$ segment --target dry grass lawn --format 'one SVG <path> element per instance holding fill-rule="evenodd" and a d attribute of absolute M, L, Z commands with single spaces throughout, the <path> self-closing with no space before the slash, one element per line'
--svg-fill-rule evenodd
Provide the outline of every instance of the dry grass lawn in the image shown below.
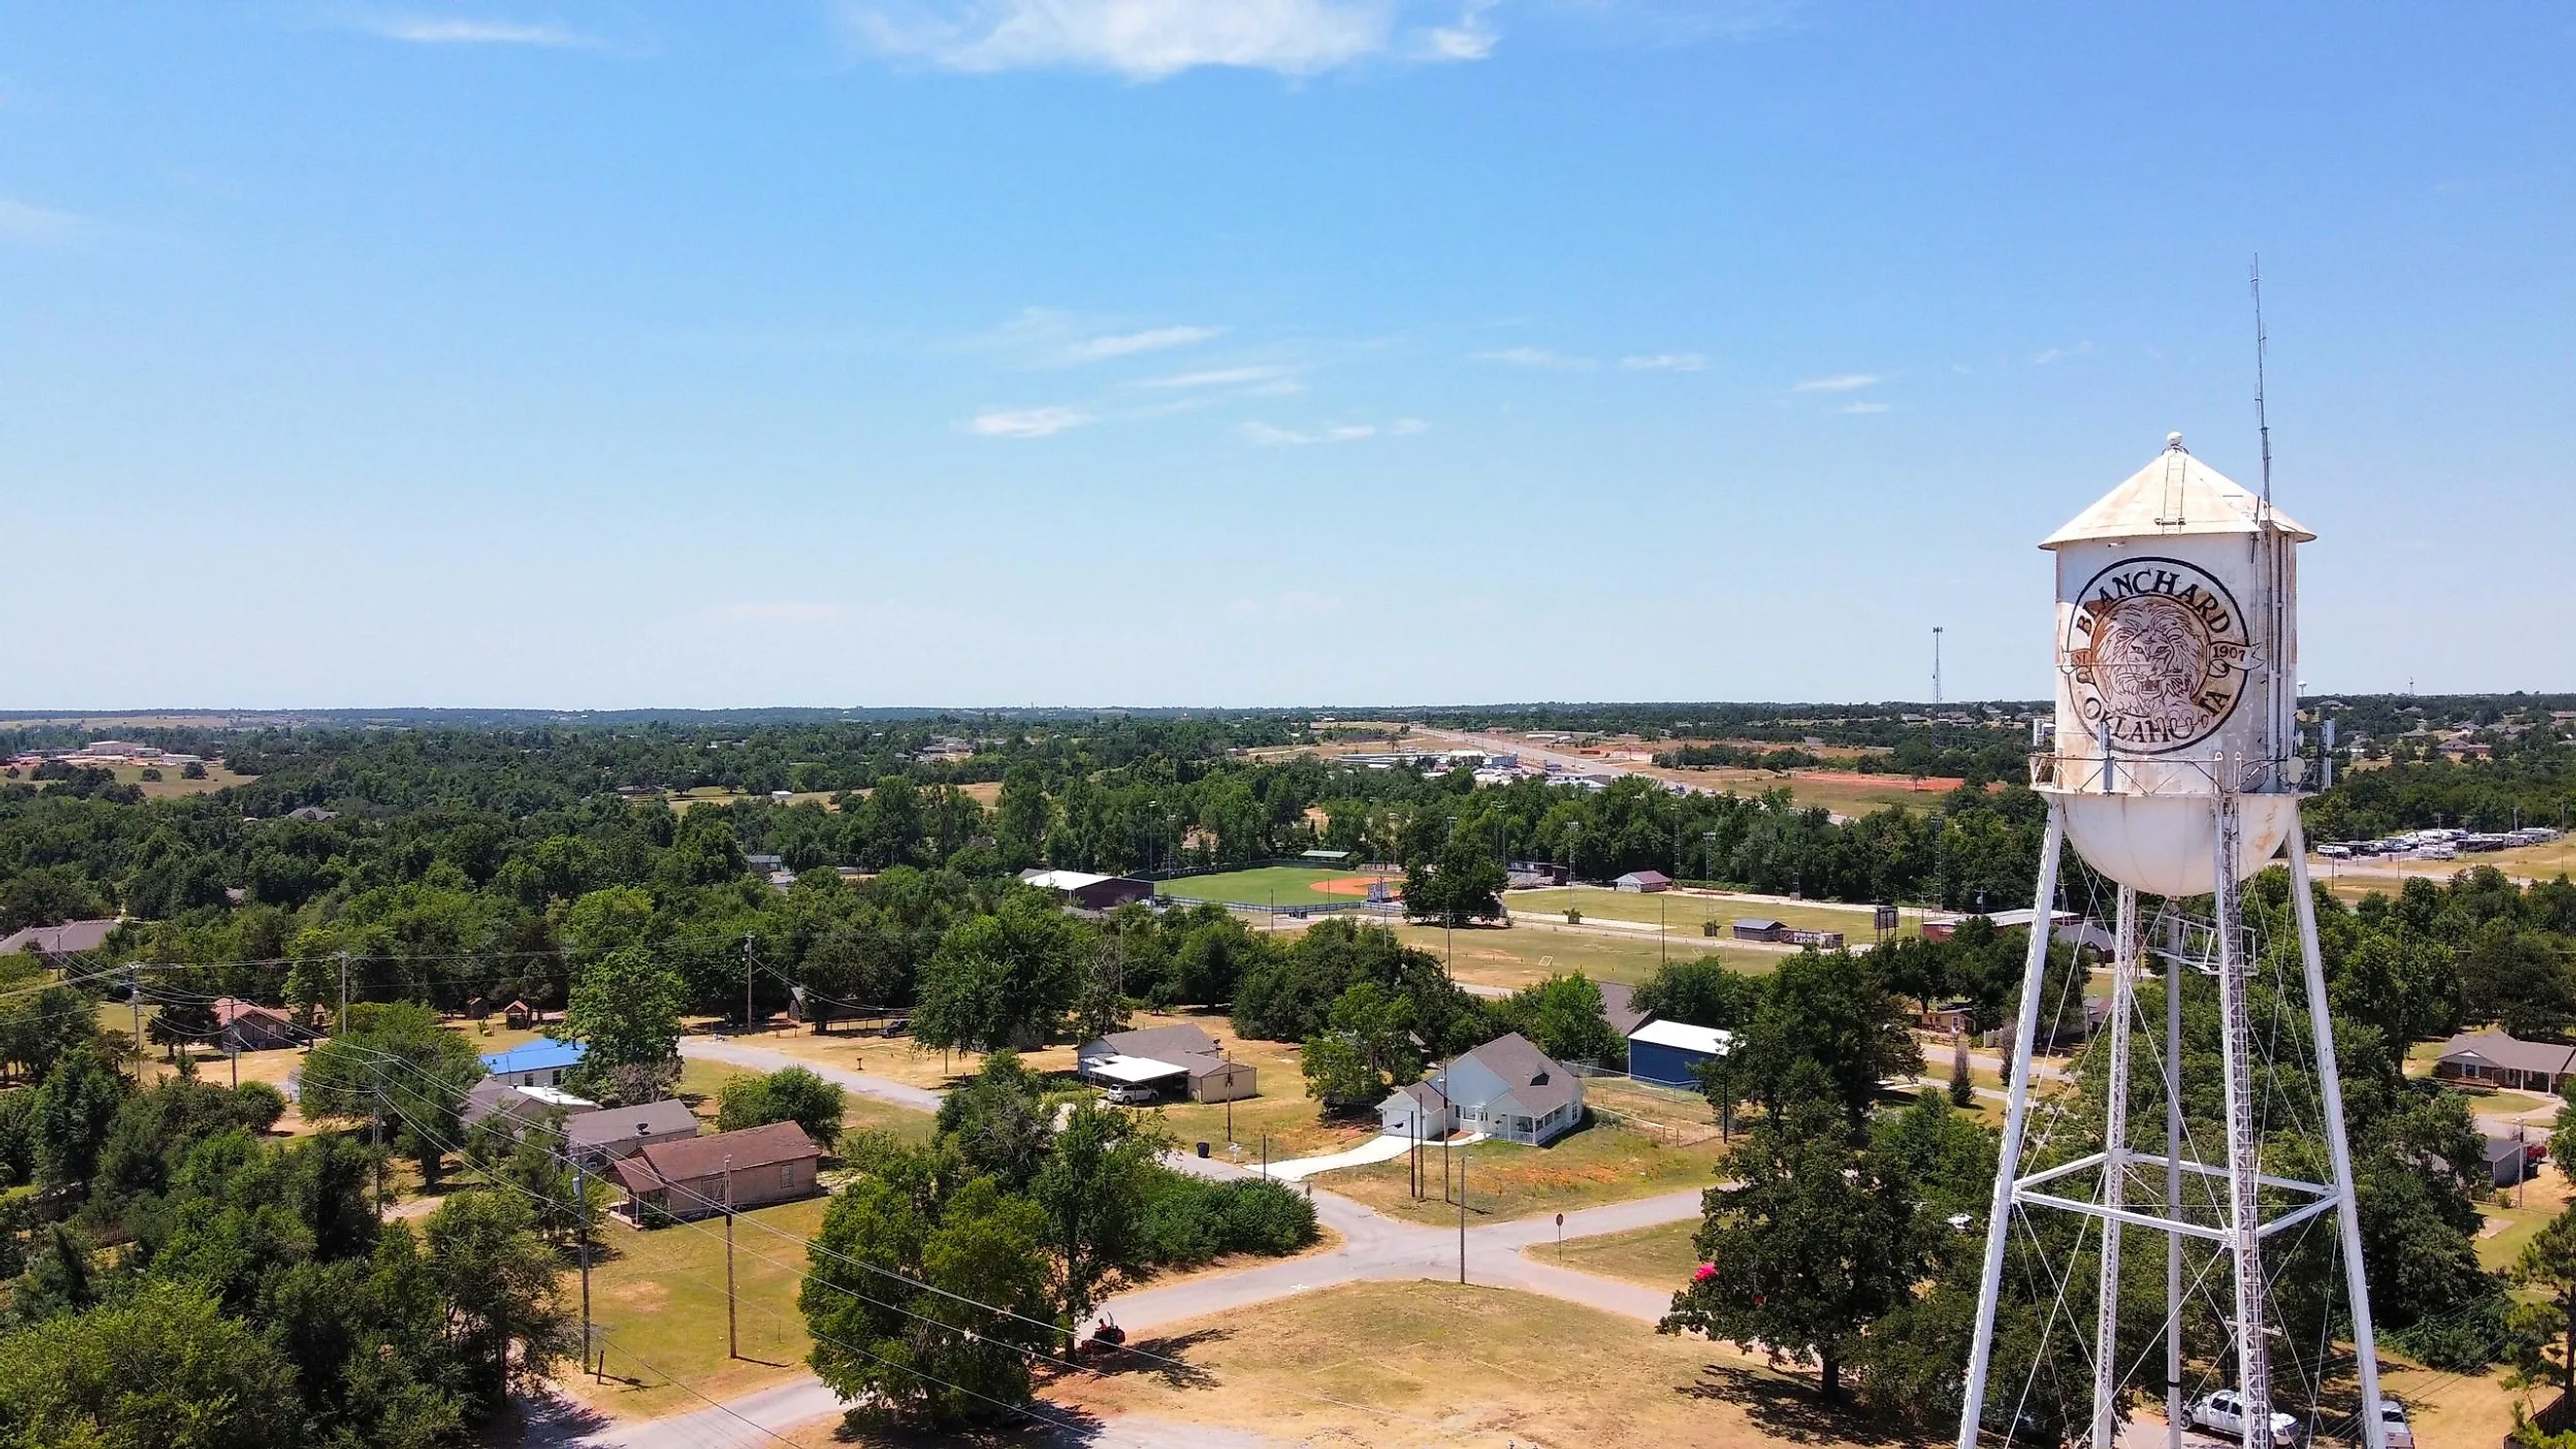
<path fill-rule="evenodd" d="M 1778 1373 L 1728 1347 L 1653 1332 L 1646 1324 L 1511 1290 L 1423 1282 L 1349 1284 L 1179 1326 L 1137 1346 L 1178 1361 L 1176 1367 L 1130 1357 L 1123 1371 L 1058 1380 L 1044 1395 L 1058 1407 L 1107 1418 L 1131 1414 L 1250 1430 L 1282 1443 L 1453 1446 L 1642 1444 L 1747 1449 L 1790 1440 L 1821 1446 L 1880 1440 L 1817 1403 L 1810 1381 Z"/>
<path fill-rule="evenodd" d="M 1553 1242 L 1524 1249 L 1524 1256 L 1536 1261 L 1661 1289 L 1679 1289 L 1688 1283 L 1700 1260 L 1693 1242 L 1701 1224 L 1696 1220 L 1685 1220 L 1621 1232 L 1566 1240 L 1561 1253 Z"/>
<path fill-rule="evenodd" d="M 1783 955 L 1724 946 L 1697 935 L 1673 935 L 1661 942 L 1649 932 L 1633 937 L 1570 928 L 1525 916 L 1509 929 L 1482 927 L 1445 932 L 1440 927 L 1400 925 L 1394 929 L 1403 944 L 1430 952 L 1449 963 L 1451 976 L 1463 984 L 1517 989 L 1556 974 L 1579 971 L 1594 980 L 1638 984 L 1650 978 L 1661 964 L 1715 954 L 1733 968 L 1756 973 L 1775 969 Z"/>
<path fill-rule="evenodd" d="M 1624 893 L 1596 887 L 1563 887 L 1510 892 L 1504 898 L 1517 923 L 1524 917 L 1560 918 L 1569 907 L 1579 910 L 1587 920 L 1612 920 L 1650 924 L 1663 921 L 1669 934 L 1703 940 L 1704 923 L 1715 920 L 1723 932 L 1738 918 L 1778 919 L 1796 928 L 1843 931 L 1848 944 L 1859 945 L 1874 939 L 1871 907 L 1820 903 L 1781 904 L 1765 899 L 1710 892 Z M 1898 935 L 1919 934 L 1921 912 L 1902 911 Z"/>
<path fill-rule="evenodd" d="M 1485 1141 L 1463 1149 L 1431 1150 L 1424 1155 L 1432 1181 L 1427 1200 L 1416 1201 L 1408 1190 L 1410 1176 L 1406 1158 L 1325 1173 L 1317 1183 L 1392 1216 L 1432 1224 L 1455 1223 L 1458 1209 L 1439 1183 L 1444 1159 L 1453 1153 L 1464 1157 L 1469 1221 L 1499 1221 L 1650 1196 L 1712 1184 L 1726 1147 L 1716 1139 L 1681 1147 L 1666 1146 L 1647 1133 L 1597 1121 L 1544 1147 Z"/>
<path fill-rule="evenodd" d="M 805 1266 L 805 1242 L 820 1226 L 829 1199 L 817 1198 L 742 1213 L 735 1230 L 741 1359 L 727 1356 L 724 1225 L 719 1219 L 643 1232 L 612 1222 L 602 1230 L 592 1276 L 593 1319 L 605 1332 L 606 1380 L 598 1382 L 568 1369 L 558 1379 L 576 1398 L 620 1419 L 649 1418 L 703 1406 L 690 1386 L 721 1401 L 801 1375 L 811 1343 L 794 1303 Z M 563 1279 L 567 1302 L 578 1310 L 578 1274 Z"/>

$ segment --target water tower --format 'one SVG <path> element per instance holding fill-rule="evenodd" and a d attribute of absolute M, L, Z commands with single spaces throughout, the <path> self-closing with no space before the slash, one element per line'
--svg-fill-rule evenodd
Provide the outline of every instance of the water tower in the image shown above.
<path fill-rule="evenodd" d="M 2122 1402 L 2133 1392 L 2160 1391 L 2177 1447 L 2190 1390 L 2222 1386 L 2238 1393 L 2245 1449 L 2272 1446 L 2279 1325 L 2263 1257 L 2333 1214 L 2364 1409 L 2378 1403 L 2376 1363 L 2349 1158 L 2299 813 L 2303 773 L 2296 720 L 2296 546 L 2315 536 L 2191 455 L 2175 433 L 2160 456 L 2044 541 L 2057 570 L 2055 740 L 2033 758 L 2033 782 L 2050 807 L 2010 1069 L 2008 1106 L 1958 1443 L 1975 1449 L 1985 1428 L 2001 1433 L 2023 1415 L 2011 1392 L 1989 1393 L 1999 1305 L 2016 1220 L 2070 1213 L 2074 1232 L 2025 1233 L 2026 1251 L 2059 1257 L 2048 1324 L 2082 1320 L 2072 1301 L 2091 1293 L 2092 1446 L 2114 1449 Z M 2095 1115 L 2073 1113 L 2068 1090 L 2034 1092 L 2031 1075 L 2065 844 L 2112 885 L 2110 1009 L 2090 1047 L 2106 1089 Z M 2223 1153 L 2185 1123 L 2183 1003 L 2215 988 L 2223 1075 Z M 2120 1346 L 2124 1239 L 2143 1233 L 2165 1246 L 2161 1373 L 2141 1362 L 2146 1345 Z M 2298 943 L 2294 984 L 2287 952 L 2258 949 L 2238 889 L 2286 849 Z M 2292 1130 L 2323 1139 L 2331 1182 L 2301 1180 L 2266 1170 L 2265 1144 Z M 2187 1380 L 2181 1327 L 2186 1309 L 2225 1326 L 2228 1354 Z M 2133 1055 L 2143 1045 L 2164 1131 L 2130 1121 Z M 2257 985 L 2273 1007 L 2304 1001 L 2307 1032 L 2252 1018 Z M 2141 977 L 2162 967 L 2163 1021 L 2140 1019 Z M 2283 1079 L 2314 1083 L 2303 1110 L 2273 1110 Z M 2385 1449 L 2377 1413 L 2359 1415 L 2367 1449 Z M 2305 1382 L 2312 1411 L 2325 1355 L 2320 1351 Z M 2296 1044 L 2297 1074 L 2281 1074 L 2285 1037 Z M 2093 1282 L 2076 1281 L 2089 1253 Z"/>

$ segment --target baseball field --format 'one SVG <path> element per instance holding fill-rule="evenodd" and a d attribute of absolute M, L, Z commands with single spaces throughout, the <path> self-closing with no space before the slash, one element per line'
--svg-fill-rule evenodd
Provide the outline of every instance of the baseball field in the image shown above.
<path fill-rule="evenodd" d="M 1184 877 L 1156 883 L 1157 895 L 1168 900 L 1254 906 L 1346 905 L 1367 900 L 1369 883 L 1382 877 L 1343 867 L 1272 866 Z M 1390 891 L 1400 889 L 1401 875 L 1388 875 Z"/>

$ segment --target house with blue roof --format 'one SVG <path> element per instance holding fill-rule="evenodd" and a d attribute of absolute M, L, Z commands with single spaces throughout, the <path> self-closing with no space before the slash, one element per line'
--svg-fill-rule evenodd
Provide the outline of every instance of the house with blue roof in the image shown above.
<path fill-rule="evenodd" d="M 491 1077 L 515 1087 L 553 1087 L 559 1085 L 562 1074 L 583 1061 L 586 1055 L 586 1043 L 541 1038 L 503 1052 L 484 1055 L 480 1060 Z"/>

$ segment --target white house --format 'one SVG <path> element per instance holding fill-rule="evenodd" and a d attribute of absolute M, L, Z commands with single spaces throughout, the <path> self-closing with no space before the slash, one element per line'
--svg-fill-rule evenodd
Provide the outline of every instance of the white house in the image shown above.
<path fill-rule="evenodd" d="M 1584 1110 L 1581 1080 L 1516 1033 L 1487 1043 L 1435 1070 L 1425 1080 L 1394 1092 L 1379 1106 L 1382 1132 L 1438 1138 L 1462 1130 L 1502 1140 L 1543 1145 L 1579 1124 Z"/>

